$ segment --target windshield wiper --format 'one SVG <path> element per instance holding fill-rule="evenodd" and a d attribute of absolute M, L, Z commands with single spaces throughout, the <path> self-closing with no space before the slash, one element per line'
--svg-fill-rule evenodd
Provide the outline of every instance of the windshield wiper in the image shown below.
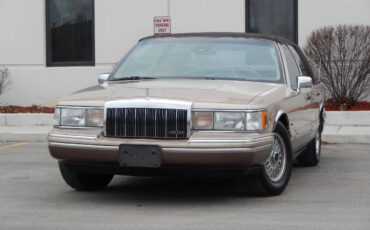
<path fill-rule="evenodd" d="M 129 80 L 136 80 L 151 79 L 155 79 L 154 77 L 150 77 L 136 76 L 132 76 L 128 77 L 124 77 L 115 79 L 112 80 L 114 81 Z"/>

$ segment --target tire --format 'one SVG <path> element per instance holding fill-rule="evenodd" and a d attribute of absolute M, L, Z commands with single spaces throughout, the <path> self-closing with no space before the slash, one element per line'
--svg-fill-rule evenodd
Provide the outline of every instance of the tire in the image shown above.
<path fill-rule="evenodd" d="M 83 191 L 90 191 L 99 190 L 104 188 L 109 184 L 113 177 L 113 175 L 102 175 L 98 174 L 80 173 L 75 172 L 75 171 L 62 162 L 59 162 L 59 168 L 62 176 L 66 183 L 71 187 L 76 190 Z"/>
<path fill-rule="evenodd" d="M 281 122 L 277 121 L 274 132 L 275 136 L 273 144 L 274 145 L 276 140 L 282 149 L 283 147 L 284 154 L 280 153 L 277 159 L 280 159 L 280 155 L 282 155 L 282 159 L 284 159 L 285 163 L 282 163 L 283 170 L 275 170 L 280 172 L 277 177 L 273 177 L 269 172 L 269 168 L 271 171 L 271 161 L 277 162 L 276 152 L 276 148 L 273 147 L 271 154 L 264 164 L 249 173 L 245 179 L 243 179 L 245 188 L 245 192 L 249 195 L 260 196 L 275 196 L 281 194 L 285 189 L 289 181 L 291 175 L 292 169 L 292 153 L 289 135 L 289 133 L 285 126 Z"/>
<path fill-rule="evenodd" d="M 297 157 L 297 161 L 299 165 L 303 166 L 312 167 L 318 165 L 319 161 L 320 163 L 321 147 L 321 133 L 319 129 L 316 134 L 314 139 L 310 141 L 306 147 L 306 149 Z"/>

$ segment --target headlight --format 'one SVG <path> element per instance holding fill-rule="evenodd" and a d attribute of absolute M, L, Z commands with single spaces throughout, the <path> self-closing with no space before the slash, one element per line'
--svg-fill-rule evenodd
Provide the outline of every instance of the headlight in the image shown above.
<path fill-rule="evenodd" d="M 85 126 L 85 109 L 78 109 L 62 108 L 61 111 L 61 125 L 64 126 Z"/>
<path fill-rule="evenodd" d="M 197 130 L 219 130 L 242 131 L 255 131 L 262 130 L 267 128 L 267 120 L 266 111 L 247 112 L 239 111 L 228 111 L 202 112 L 193 112 L 193 124 L 192 129 Z"/>
<path fill-rule="evenodd" d="M 245 113 L 241 112 L 215 112 L 214 117 L 215 117 L 214 124 L 214 128 L 217 130 L 244 130 L 245 128 Z"/>
<path fill-rule="evenodd" d="M 103 125 L 104 114 L 104 110 L 99 108 L 72 108 L 74 107 L 67 108 L 61 107 L 63 108 L 56 108 L 55 111 L 54 116 L 54 120 L 53 122 L 54 126 L 58 126 L 83 127 L 102 127 Z"/>

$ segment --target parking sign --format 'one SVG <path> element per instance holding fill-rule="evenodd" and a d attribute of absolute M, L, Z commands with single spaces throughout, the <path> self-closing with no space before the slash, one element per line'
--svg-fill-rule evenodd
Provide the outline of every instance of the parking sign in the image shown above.
<path fill-rule="evenodd" d="M 171 18 L 168 16 L 156 16 L 158 17 L 154 17 L 154 35 L 165 34 L 170 34 L 171 32 Z"/>

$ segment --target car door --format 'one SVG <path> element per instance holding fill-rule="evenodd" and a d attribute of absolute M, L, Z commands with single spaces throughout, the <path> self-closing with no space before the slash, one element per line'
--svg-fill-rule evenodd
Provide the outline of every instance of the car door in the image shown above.
<path fill-rule="evenodd" d="M 294 152 L 298 151 L 301 148 L 306 144 L 307 144 L 307 140 L 311 133 L 312 129 L 312 119 L 311 114 L 307 111 L 309 107 L 312 102 L 312 97 L 310 98 L 311 93 L 312 95 L 312 90 L 307 88 L 302 89 L 300 93 L 297 92 L 297 77 L 302 75 L 301 71 L 297 64 L 293 55 L 287 45 L 282 45 L 282 53 L 284 56 L 286 70 L 287 80 L 291 88 L 291 96 L 288 100 L 289 107 L 287 111 L 291 127 L 292 143 L 292 147 Z"/>
<path fill-rule="evenodd" d="M 302 52 L 296 47 L 288 46 L 296 61 L 298 67 L 301 73 L 301 75 L 305 76 L 309 76 L 311 77 L 313 82 L 313 86 L 309 88 L 302 89 L 301 92 L 305 97 L 307 105 L 306 112 L 306 116 L 308 120 L 309 118 L 312 128 L 313 134 L 314 134 L 318 125 L 319 118 L 320 104 L 322 100 L 322 96 L 321 93 L 320 88 L 317 84 L 317 80 L 310 69 L 306 60 L 304 57 Z"/>

